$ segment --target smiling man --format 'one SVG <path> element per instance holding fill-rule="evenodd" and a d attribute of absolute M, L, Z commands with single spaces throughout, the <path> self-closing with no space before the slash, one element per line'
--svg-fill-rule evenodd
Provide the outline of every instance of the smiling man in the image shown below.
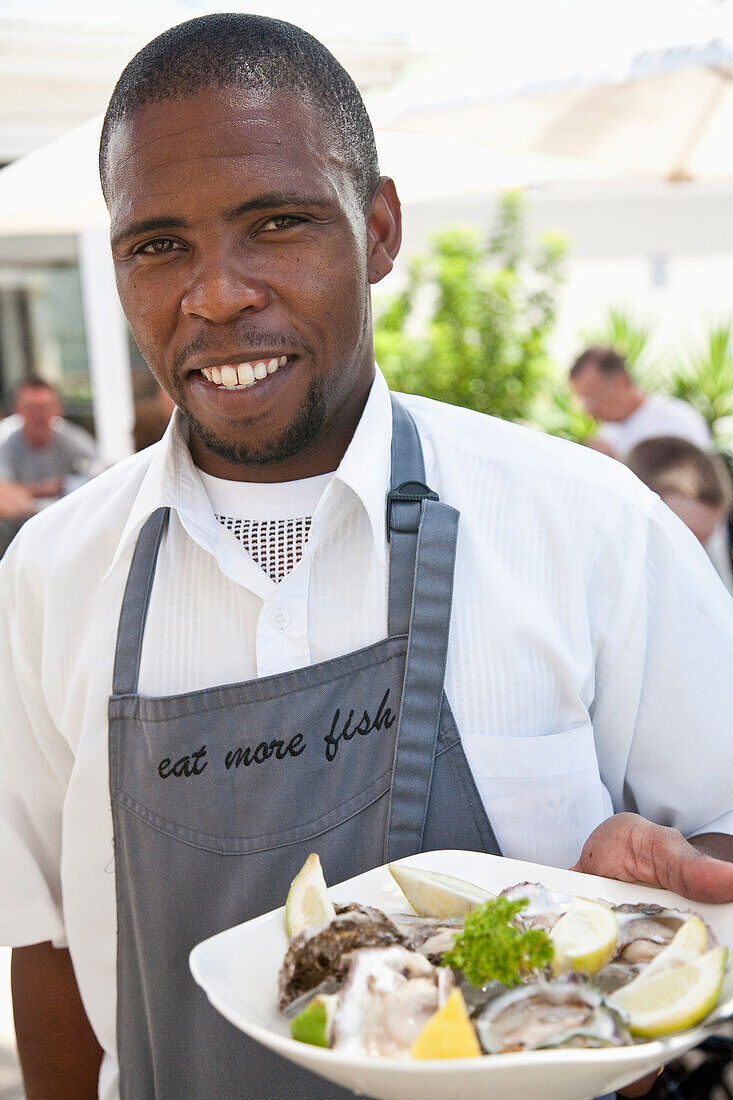
<path fill-rule="evenodd" d="M 701 900 L 733 900 L 733 868 L 686 842 L 728 858 L 732 826 L 730 657 L 733 635 L 730 603 L 696 541 L 626 469 L 596 454 L 474 413 L 412 397 L 392 398 L 373 360 L 370 286 L 388 274 L 400 243 L 400 208 L 393 182 L 379 175 L 371 126 L 353 82 L 323 46 L 294 26 L 261 17 L 217 14 L 188 22 L 155 39 L 129 64 L 113 93 L 103 131 L 100 162 L 121 301 L 149 368 L 178 407 L 165 437 L 27 524 L 0 569 L 3 627 L 0 804 L 4 829 L 0 931 L 14 950 L 13 979 L 17 1027 L 28 1100 L 62 1098 L 338 1097 L 345 1095 L 248 1041 L 212 1009 L 188 972 L 188 953 L 199 940 L 283 903 L 289 883 L 311 851 L 318 851 L 330 883 L 420 849 L 473 849 L 668 886 Z"/>

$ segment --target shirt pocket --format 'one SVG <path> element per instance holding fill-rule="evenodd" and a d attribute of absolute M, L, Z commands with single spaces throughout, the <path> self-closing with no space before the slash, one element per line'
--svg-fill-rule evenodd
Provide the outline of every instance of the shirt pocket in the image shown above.
<path fill-rule="evenodd" d="M 471 734 L 463 736 L 465 750 L 479 790 L 503 854 L 509 857 L 553 866 L 570 867 L 576 862 L 586 839 L 596 826 L 614 812 L 610 796 L 600 777 L 592 726 L 588 724 L 553 734 L 514 736 Z"/>

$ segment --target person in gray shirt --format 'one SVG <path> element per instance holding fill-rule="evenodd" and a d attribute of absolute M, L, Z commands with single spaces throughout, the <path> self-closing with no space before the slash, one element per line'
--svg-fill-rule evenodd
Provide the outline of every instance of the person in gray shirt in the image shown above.
<path fill-rule="evenodd" d="M 70 479 L 83 478 L 91 473 L 95 462 L 96 446 L 93 437 L 81 428 L 62 419 L 61 403 L 53 386 L 35 376 L 21 382 L 16 393 L 15 410 L 19 426 L 0 441 L 0 554 L 25 520 L 38 509 L 42 500 L 57 499 L 70 489 Z"/>

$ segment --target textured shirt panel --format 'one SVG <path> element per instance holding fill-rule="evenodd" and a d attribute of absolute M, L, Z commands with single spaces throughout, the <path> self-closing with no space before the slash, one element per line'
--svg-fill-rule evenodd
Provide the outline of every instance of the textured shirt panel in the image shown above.
<path fill-rule="evenodd" d="M 241 544 L 259 566 L 277 585 L 302 559 L 308 539 L 312 520 L 311 516 L 282 519 L 267 519 L 263 520 L 219 515 L 215 517 Z"/>

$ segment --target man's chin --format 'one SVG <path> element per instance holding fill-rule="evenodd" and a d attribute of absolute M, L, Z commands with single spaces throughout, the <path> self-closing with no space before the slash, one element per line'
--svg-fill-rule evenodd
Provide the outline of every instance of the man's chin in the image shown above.
<path fill-rule="evenodd" d="M 188 421 L 191 434 L 195 436 L 201 447 L 211 455 L 230 464 L 240 466 L 260 466 L 274 465 L 294 458 L 310 445 L 321 431 L 325 422 L 325 402 L 321 388 L 313 387 L 308 395 L 308 399 L 295 420 L 283 430 L 269 438 L 256 440 L 252 438 L 229 439 L 210 430 L 195 418 L 184 412 Z"/>

